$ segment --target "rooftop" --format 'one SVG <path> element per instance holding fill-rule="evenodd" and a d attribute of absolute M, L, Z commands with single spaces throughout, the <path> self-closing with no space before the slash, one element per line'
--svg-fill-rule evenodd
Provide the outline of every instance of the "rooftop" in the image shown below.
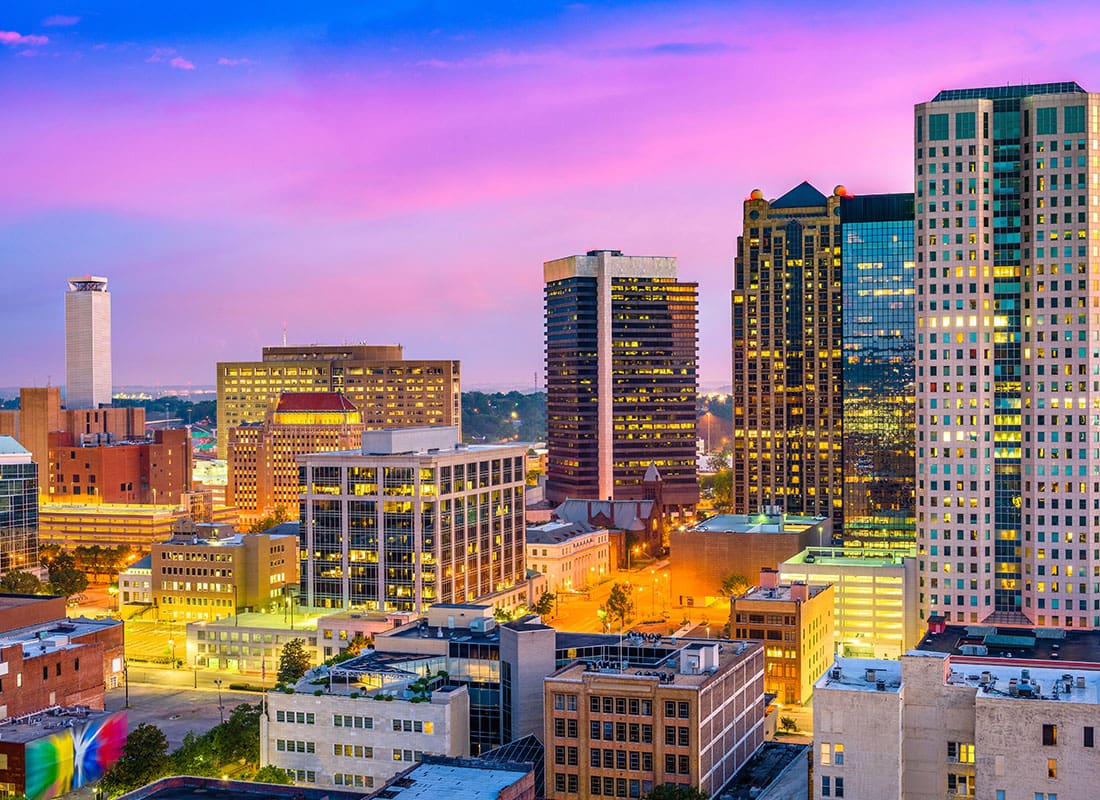
<path fill-rule="evenodd" d="M 769 204 L 771 208 L 776 209 L 822 207 L 826 205 L 826 196 L 808 182 L 803 182 Z"/>
<path fill-rule="evenodd" d="M 941 634 L 926 634 L 917 646 L 917 650 L 964 656 L 1070 662 L 1100 665 L 1100 631 L 1015 628 L 988 626 L 947 626 Z"/>
<path fill-rule="evenodd" d="M 432 800 L 447 797 L 462 798 L 466 800 L 496 800 L 502 791 L 522 780 L 532 771 L 528 765 L 515 765 L 502 762 L 485 762 L 473 759 L 446 758 L 426 756 L 422 762 L 392 779 L 383 789 L 376 793 L 375 797 Z"/>
<path fill-rule="evenodd" d="M 526 544 L 560 544 L 576 538 L 596 532 L 596 528 L 584 521 L 568 522 L 559 520 L 536 526 L 529 526 L 526 531 Z"/>
<path fill-rule="evenodd" d="M 105 503 L 92 505 L 71 503 L 48 502 L 39 505 L 39 516 L 50 515 L 62 515 L 66 514 L 103 516 L 116 515 L 134 515 L 147 516 L 166 515 L 170 516 L 183 513 L 179 506 L 163 504 L 129 504 Z"/>
<path fill-rule="evenodd" d="M 700 688 L 710 682 L 716 673 L 730 667 L 748 657 L 763 645 L 757 642 L 709 639 L 705 640 L 666 639 L 654 643 L 655 647 L 672 645 L 674 649 L 651 663 L 629 660 L 632 653 L 638 652 L 639 642 L 626 649 L 624 641 L 623 662 L 618 660 L 613 650 L 611 659 L 574 661 L 551 674 L 551 679 L 581 682 L 602 677 L 612 677 L 618 680 L 634 680 L 649 684 L 674 686 L 682 688 Z"/>
<path fill-rule="evenodd" d="M 240 781 L 224 781 L 219 779 L 190 776 L 176 776 L 161 779 L 121 796 L 118 800 L 220 800 L 233 800 L 253 798 L 257 800 L 275 800 L 282 797 L 291 800 L 365 800 L 369 796 L 360 791 L 346 791 L 330 788 L 316 788 L 299 785 L 280 785 Z"/>
<path fill-rule="evenodd" d="M 647 520 L 655 513 L 655 500 L 629 500 L 615 501 L 568 498 L 554 509 L 554 516 L 561 521 L 604 525 L 617 530 L 631 530 L 640 531 L 645 529 Z"/>
<path fill-rule="evenodd" d="M 317 411 L 340 412 L 354 412 L 359 410 L 343 393 L 335 392 L 285 392 L 280 394 L 276 410 L 278 412 L 302 412 Z"/>
<path fill-rule="evenodd" d="M 102 720 L 116 713 L 89 709 L 86 705 L 66 708 L 56 708 L 40 711 L 7 721 L 0 725 L 0 739 L 5 742 L 28 743 L 56 733 L 60 730 Z"/>
<path fill-rule="evenodd" d="M 900 661 L 894 660 L 836 657 L 834 664 L 815 684 L 815 689 L 834 689 L 873 692 L 879 691 L 898 693 L 900 689 L 902 678 Z"/>
<path fill-rule="evenodd" d="M 817 547 L 808 548 L 783 562 L 784 565 L 805 565 L 849 567 L 901 567 L 904 557 L 915 557 L 915 546 L 908 552 L 893 550 L 877 550 L 860 547 L 821 548 Z"/>
<path fill-rule="evenodd" d="M 151 571 L 152 557 L 151 555 L 147 555 L 142 558 L 132 563 L 121 571 L 123 573 L 141 571 Z"/>
<path fill-rule="evenodd" d="M 298 631 L 312 633 L 316 631 L 317 622 L 324 614 L 304 613 L 299 607 L 294 616 L 294 626 L 292 631 L 289 622 L 289 618 L 285 621 L 283 613 L 271 613 L 253 612 L 241 613 L 238 617 L 228 616 L 216 621 L 200 621 L 187 623 L 188 630 L 195 628 L 200 630 L 204 628 L 231 629 L 237 627 L 246 629 L 255 628 L 285 631 L 291 633 Z"/>
<path fill-rule="evenodd" d="M 17 440 L 10 436 L 0 436 L 0 456 L 29 457 L 30 455 L 29 451 L 22 447 Z"/>
<path fill-rule="evenodd" d="M 813 598 L 829 588 L 830 584 L 814 584 L 808 585 L 800 582 L 790 585 L 781 585 L 774 587 L 755 586 L 737 597 L 737 601 L 745 600 L 754 601 L 783 601 L 790 602 L 796 599 L 794 596 L 800 587 L 808 591 L 809 598 Z"/>
<path fill-rule="evenodd" d="M 986 99 L 990 100 L 1012 98 L 1020 98 L 1034 95 L 1076 93 L 1085 93 L 1084 89 L 1075 82 L 1056 82 L 1052 83 L 1009 85 L 992 87 L 946 90 L 942 90 L 933 98 L 932 102 L 936 102 L 966 99 Z"/>
<path fill-rule="evenodd" d="M 757 513 L 759 514 L 719 514 L 695 525 L 689 531 L 724 533 L 797 533 L 827 522 L 828 517 L 799 516 L 801 515 Z"/>

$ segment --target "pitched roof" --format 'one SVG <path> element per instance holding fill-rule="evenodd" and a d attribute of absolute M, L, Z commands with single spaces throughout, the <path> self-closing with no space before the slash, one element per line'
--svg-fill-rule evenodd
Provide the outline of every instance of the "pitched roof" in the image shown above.
<path fill-rule="evenodd" d="M 280 396 L 277 408 L 277 412 L 296 412 L 319 411 L 341 412 L 354 411 L 358 410 L 356 406 L 348 400 L 344 394 L 333 392 L 284 392 Z"/>
<path fill-rule="evenodd" d="M 770 208 L 776 209 L 817 207 L 826 205 L 826 196 L 808 182 L 805 181 L 770 203 Z"/>
<path fill-rule="evenodd" d="M 584 522 L 600 527 L 605 527 L 617 530 L 631 530 L 638 531 L 645 530 L 647 521 L 655 514 L 655 500 L 604 501 L 569 498 L 564 501 L 556 508 L 554 513 L 557 519 L 568 522 Z"/>

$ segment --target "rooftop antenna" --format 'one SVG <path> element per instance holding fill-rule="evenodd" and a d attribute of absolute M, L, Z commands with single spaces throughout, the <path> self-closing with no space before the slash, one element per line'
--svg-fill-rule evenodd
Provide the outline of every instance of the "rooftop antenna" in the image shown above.
<path fill-rule="evenodd" d="M 285 319 L 283 322 L 283 330 L 282 343 L 283 347 L 287 347 L 287 322 Z"/>

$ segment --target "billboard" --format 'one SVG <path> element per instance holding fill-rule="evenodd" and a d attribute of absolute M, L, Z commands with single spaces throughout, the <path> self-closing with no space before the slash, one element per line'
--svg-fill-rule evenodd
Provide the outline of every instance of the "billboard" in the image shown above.
<path fill-rule="evenodd" d="M 26 767 L 25 792 L 27 800 L 47 800 L 60 796 L 97 780 L 120 758 L 128 731 L 126 711 L 120 711 L 110 715 L 86 721 L 74 720 L 74 725 L 47 736 L 27 743 L 25 747 L 25 759 Z"/>

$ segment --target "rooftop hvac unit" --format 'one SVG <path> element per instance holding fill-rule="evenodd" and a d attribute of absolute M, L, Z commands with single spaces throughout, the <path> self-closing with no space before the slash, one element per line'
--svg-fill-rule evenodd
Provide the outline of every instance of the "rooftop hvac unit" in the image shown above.
<path fill-rule="evenodd" d="M 878 680 L 876 683 L 876 690 L 880 692 L 886 692 L 886 684 L 885 680 Z"/>

